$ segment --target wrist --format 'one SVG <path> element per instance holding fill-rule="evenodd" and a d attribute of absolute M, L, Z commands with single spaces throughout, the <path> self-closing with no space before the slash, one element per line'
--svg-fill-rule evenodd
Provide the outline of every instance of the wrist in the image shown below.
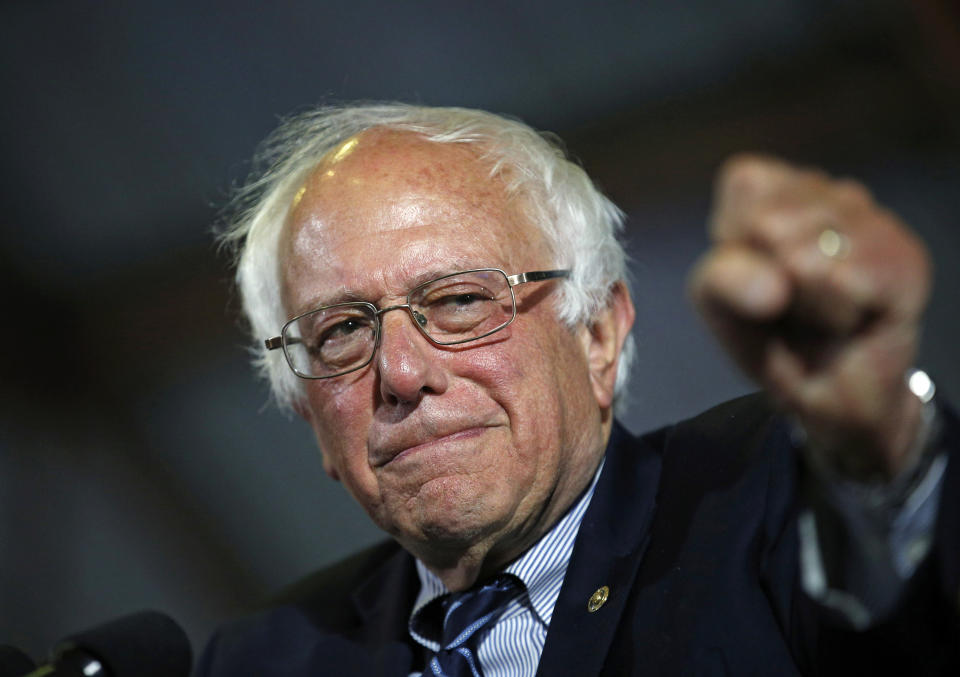
<path fill-rule="evenodd" d="M 795 428 L 795 445 L 801 448 L 808 465 L 815 474 L 834 486 L 843 485 L 847 492 L 858 496 L 865 506 L 895 508 L 901 505 L 924 479 L 936 455 L 939 424 L 936 404 L 934 400 L 935 386 L 925 373 L 916 369 L 911 369 L 904 375 L 907 393 L 902 421 L 895 427 L 897 432 L 881 442 L 887 446 L 886 456 L 875 449 L 860 453 L 855 442 L 842 443 L 826 448 L 817 438 L 808 435 L 800 425 Z"/>

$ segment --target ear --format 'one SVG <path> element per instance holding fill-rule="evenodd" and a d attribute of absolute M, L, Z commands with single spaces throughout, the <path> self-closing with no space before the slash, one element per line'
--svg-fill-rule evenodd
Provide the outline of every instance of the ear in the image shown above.
<path fill-rule="evenodd" d="M 313 421 L 310 409 L 302 399 L 298 399 L 293 402 L 292 406 L 295 412 L 309 424 L 314 429 Z M 340 481 L 340 476 L 326 452 L 320 447 L 321 456 L 324 470 L 329 477 L 336 481 Z"/>
<path fill-rule="evenodd" d="M 595 314 L 590 324 L 582 326 L 578 332 L 587 359 L 591 383 L 594 395 L 601 409 L 609 409 L 612 405 L 618 364 L 623 345 L 634 323 L 635 311 L 628 289 L 623 281 L 618 281 L 611 289 L 607 305 Z"/>

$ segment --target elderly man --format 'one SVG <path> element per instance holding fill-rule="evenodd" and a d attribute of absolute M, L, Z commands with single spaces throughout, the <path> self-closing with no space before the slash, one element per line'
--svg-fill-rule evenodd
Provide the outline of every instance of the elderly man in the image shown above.
<path fill-rule="evenodd" d="M 244 210 L 226 238 L 239 246 L 238 280 L 252 328 L 264 348 L 259 361 L 280 404 L 294 408 L 314 429 L 327 473 L 341 482 L 391 540 L 308 578 L 262 613 L 229 626 L 215 636 L 199 666 L 200 675 L 446 675 L 817 674 L 900 664 L 938 675 L 956 662 L 958 558 L 954 474 L 945 460 L 957 432 L 949 413 L 935 414 L 930 385 L 912 367 L 929 281 L 929 265 L 921 244 L 859 185 L 765 159 L 739 158 L 722 171 L 711 228 L 716 244 L 692 276 L 692 297 L 733 357 L 767 390 L 637 440 L 613 419 L 628 369 L 634 311 L 624 279 L 624 253 L 616 238 L 622 215 L 552 143 L 521 123 L 476 111 L 395 105 L 321 109 L 289 122 L 267 142 L 268 171 L 239 196 Z"/>

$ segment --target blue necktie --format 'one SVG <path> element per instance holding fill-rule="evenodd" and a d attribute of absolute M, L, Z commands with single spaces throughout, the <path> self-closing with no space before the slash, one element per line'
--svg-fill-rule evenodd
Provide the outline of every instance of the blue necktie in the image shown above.
<path fill-rule="evenodd" d="M 426 637 L 435 637 L 437 632 L 429 633 L 430 616 L 434 614 L 434 627 L 436 627 L 436 616 L 442 614 L 441 648 L 428 662 L 424 676 L 433 675 L 439 677 L 483 677 L 475 651 L 481 638 L 499 618 L 510 601 L 522 593 L 523 583 L 513 575 L 501 574 L 484 585 L 459 593 L 445 595 L 432 602 L 418 613 L 414 620 L 418 632 Z"/>

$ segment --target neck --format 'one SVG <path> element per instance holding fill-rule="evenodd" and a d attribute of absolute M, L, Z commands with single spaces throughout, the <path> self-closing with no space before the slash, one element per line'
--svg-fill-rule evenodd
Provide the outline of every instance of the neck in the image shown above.
<path fill-rule="evenodd" d="M 410 544 L 402 543 L 406 549 L 423 562 L 426 567 L 440 579 L 448 590 L 455 592 L 464 590 L 502 570 L 529 549 L 552 528 L 574 504 L 590 484 L 601 461 L 609 439 L 612 419 L 603 420 L 602 437 L 603 443 L 580 473 L 568 478 L 567 486 L 556 487 L 550 498 L 539 512 L 529 518 L 529 525 L 507 533 L 497 532 L 480 539 L 474 539 L 468 544 L 447 544 L 443 547 L 434 542 Z"/>

